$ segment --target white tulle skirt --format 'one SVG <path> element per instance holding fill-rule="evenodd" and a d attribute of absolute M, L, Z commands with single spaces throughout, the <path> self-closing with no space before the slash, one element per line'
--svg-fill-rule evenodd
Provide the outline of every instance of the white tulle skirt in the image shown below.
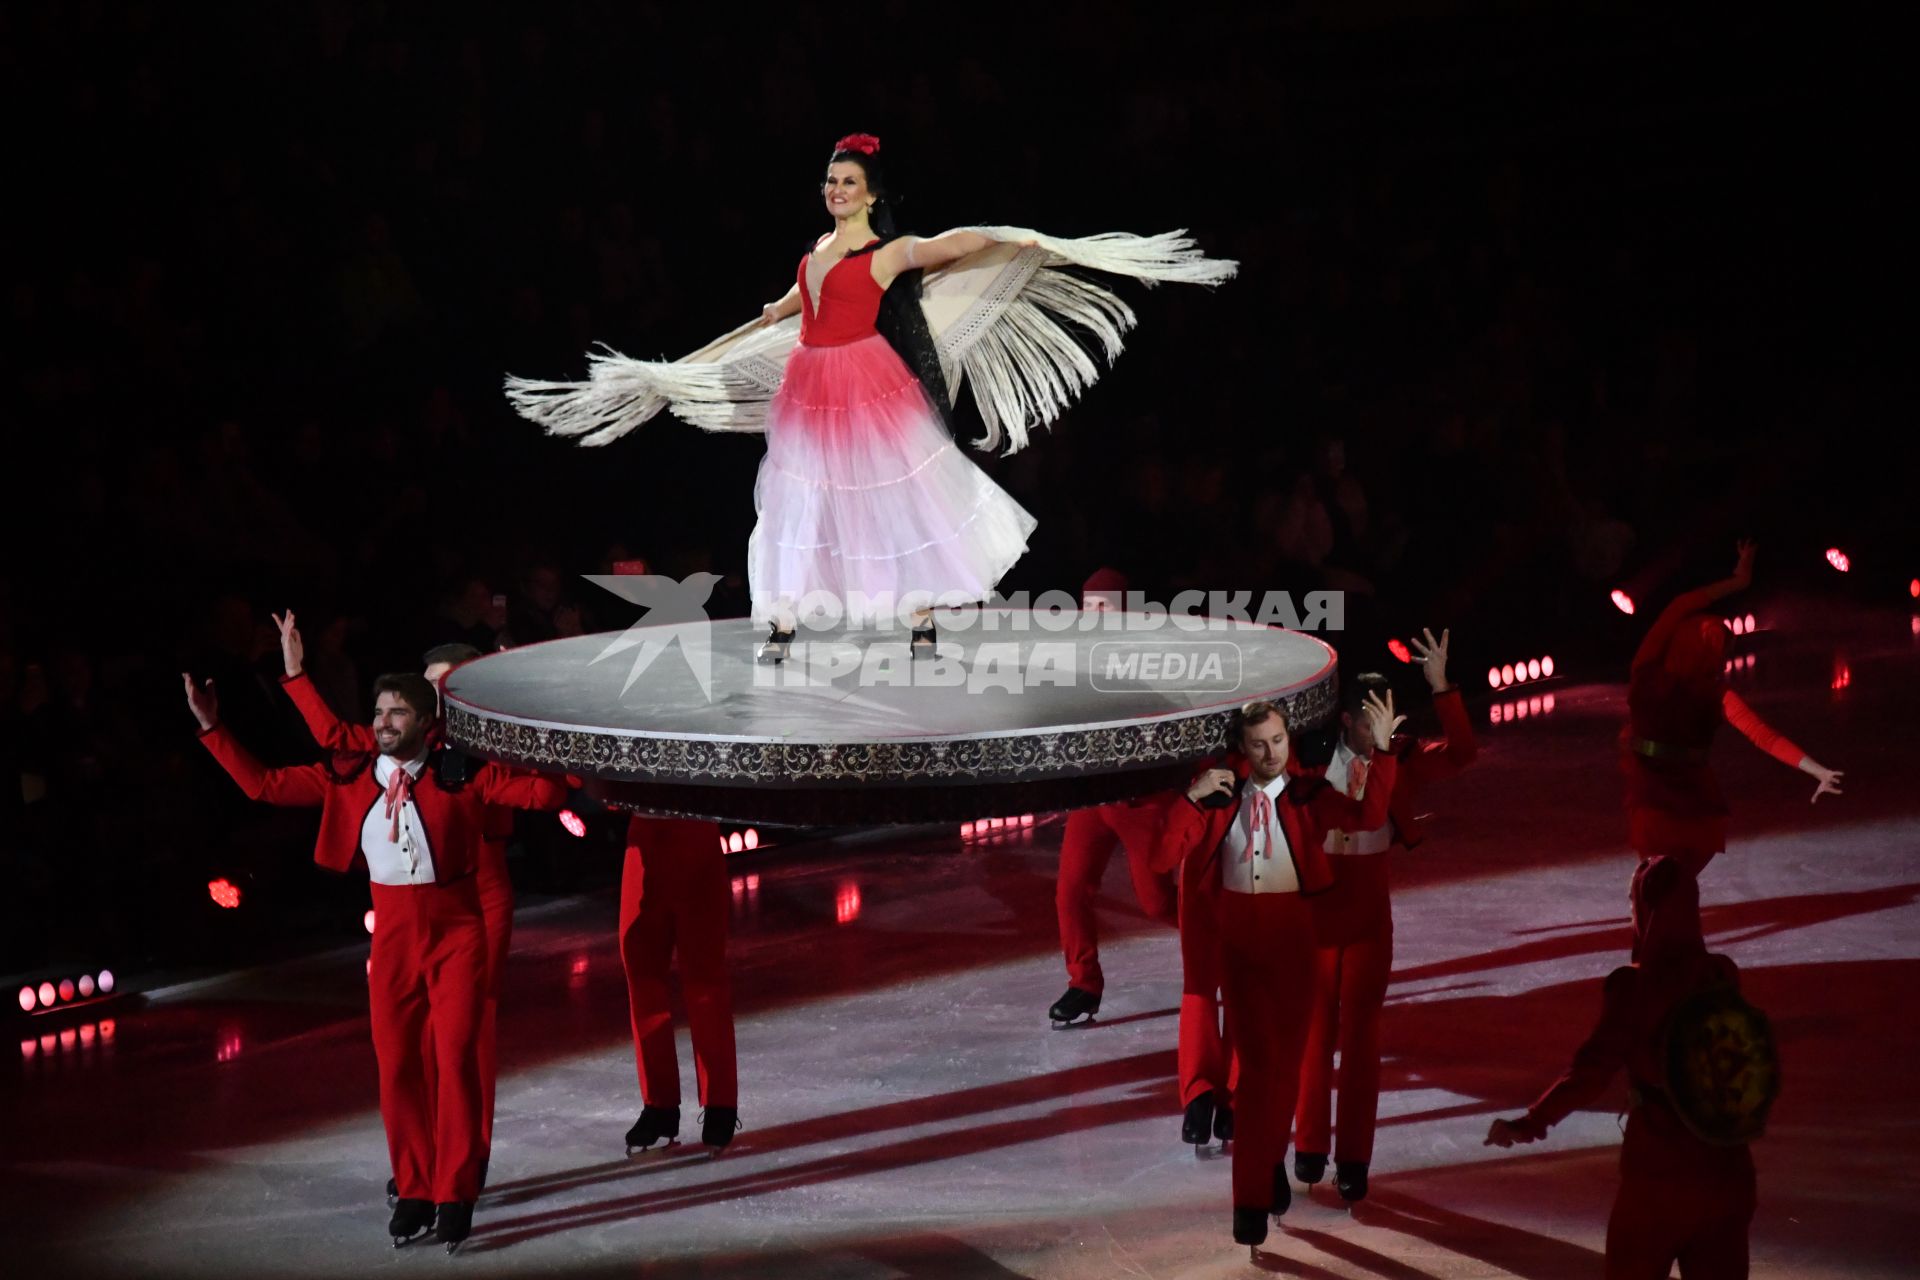
<path fill-rule="evenodd" d="M 877 615 L 862 602 L 882 602 L 890 615 L 910 596 L 951 601 L 982 600 L 1025 551 L 1037 521 L 965 455 L 940 422 L 922 386 L 882 336 L 875 335 L 844 346 L 799 346 L 790 359 L 781 389 L 769 407 L 766 452 L 754 490 L 758 519 L 749 544 L 749 583 L 756 619 L 771 620 L 779 608 L 799 609 L 813 592 L 832 596 L 849 622 L 866 623 Z"/>

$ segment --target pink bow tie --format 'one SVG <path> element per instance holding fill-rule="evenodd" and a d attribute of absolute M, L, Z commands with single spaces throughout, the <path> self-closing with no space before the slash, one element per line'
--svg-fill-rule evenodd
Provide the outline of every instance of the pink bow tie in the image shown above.
<path fill-rule="evenodd" d="M 1250 815 L 1245 860 L 1253 860 L 1256 835 L 1261 838 L 1261 857 L 1270 857 L 1270 844 L 1269 833 L 1274 814 L 1271 799 L 1263 788 L 1255 787 L 1253 791 L 1253 803 Z"/>
<path fill-rule="evenodd" d="M 390 840 L 398 843 L 400 836 L 401 814 L 405 804 L 412 799 L 413 781 L 412 775 L 405 767 L 396 765 L 390 777 L 385 794 L 385 812 L 391 819 Z"/>

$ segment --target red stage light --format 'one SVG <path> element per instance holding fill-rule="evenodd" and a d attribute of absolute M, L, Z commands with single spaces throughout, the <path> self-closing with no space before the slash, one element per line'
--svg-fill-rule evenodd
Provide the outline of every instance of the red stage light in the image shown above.
<path fill-rule="evenodd" d="M 80 1028 L 80 1040 L 82 1047 L 92 1047 L 97 1038 L 97 1028 L 93 1023 L 87 1023 Z"/>
<path fill-rule="evenodd" d="M 1503 665 L 1500 671 L 1501 681 L 1503 686 L 1512 684 L 1515 679 L 1515 669 L 1510 665 Z"/>
<path fill-rule="evenodd" d="M 103 1041 L 111 1041 L 114 1037 L 116 1029 L 115 1019 L 102 1019 L 99 1025 L 99 1033 Z"/>
<path fill-rule="evenodd" d="M 744 850 L 744 840 L 740 832 L 735 831 L 728 838 L 729 853 L 738 853 Z"/>
<path fill-rule="evenodd" d="M 31 1038 L 21 1040 L 21 1050 L 23 1058 L 30 1059 L 34 1057 L 37 1051 L 37 1041 Z"/>
<path fill-rule="evenodd" d="M 78 979 L 77 988 L 82 998 L 88 998 L 92 997 L 96 989 L 95 981 L 91 975 L 83 975 Z"/>
<path fill-rule="evenodd" d="M 1734 618 L 1723 620 L 1725 626 L 1736 636 L 1742 634 L 1743 630 L 1743 621 L 1739 616 Z"/>
<path fill-rule="evenodd" d="M 227 909 L 236 909 L 241 903 L 241 890 L 223 877 L 209 882 L 207 887 L 211 898 L 218 906 Z"/>
<path fill-rule="evenodd" d="M 1035 819 L 1035 815 L 1030 813 L 1021 816 L 1020 825 L 1027 827 L 1034 825 Z"/>
<path fill-rule="evenodd" d="M 1500 670 L 1496 667 L 1488 669 L 1488 681 L 1491 688 L 1497 689 L 1501 686 Z"/>
<path fill-rule="evenodd" d="M 376 924 L 376 909 L 368 908 L 363 915 L 363 925 L 366 932 L 370 935 L 375 932 Z"/>
<path fill-rule="evenodd" d="M 836 919 L 838 924 L 845 925 L 858 919 L 861 911 L 861 896 L 857 883 L 845 882 L 839 886 L 836 896 Z"/>
<path fill-rule="evenodd" d="M 38 988 L 39 1003 L 43 1008 L 50 1007 L 55 1003 L 57 995 L 54 985 L 50 982 L 42 982 Z"/>
<path fill-rule="evenodd" d="M 960 834 L 962 839 L 972 839 L 975 829 L 975 824 L 971 822 L 962 822 L 960 829 Z"/>
<path fill-rule="evenodd" d="M 1387 643 L 1387 647 L 1393 656 L 1402 663 L 1408 663 L 1412 661 L 1411 654 L 1406 644 L 1397 638 L 1392 638 Z"/>
<path fill-rule="evenodd" d="M 1910 598 L 1920 599 L 1920 578 L 1915 578 L 1910 580 L 1909 587 L 1909 592 Z"/>
<path fill-rule="evenodd" d="M 746 878 L 746 885 L 749 893 L 757 892 L 761 878 L 756 874 L 749 874 Z"/>
<path fill-rule="evenodd" d="M 1614 589 L 1611 593 L 1610 598 L 1613 604 L 1623 613 L 1630 616 L 1634 614 L 1635 606 L 1631 597 L 1624 591 L 1620 589 Z"/>
<path fill-rule="evenodd" d="M 100 992 L 104 994 L 111 993 L 114 988 L 114 977 L 111 971 L 104 970 L 98 975 L 97 982 Z"/>
<path fill-rule="evenodd" d="M 49 1032 L 42 1035 L 39 1040 L 39 1050 L 44 1054 L 51 1054 L 58 1045 L 58 1037 L 55 1033 Z"/>
<path fill-rule="evenodd" d="M 1838 571 L 1844 573 L 1850 570 L 1850 559 L 1843 551 L 1836 547 L 1826 549 L 1825 556 L 1828 563 Z"/>
<path fill-rule="evenodd" d="M 1538 659 L 1532 659 L 1528 661 L 1527 667 L 1529 679 L 1536 680 L 1542 677 L 1542 665 Z"/>
<path fill-rule="evenodd" d="M 77 1032 L 75 1028 L 69 1027 L 59 1032 L 59 1042 L 63 1050 L 68 1050 L 74 1048 L 77 1042 Z"/>
<path fill-rule="evenodd" d="M 585 976 L 589 969 L 589 958 L 583 954 L 576 956 L 572 959 L 570 973 L 575 977 Z"/>
<path fill-rule="evenodd" d="M 750 851 L 755 850 L 759 847 L 760 840 L 757 829 L 749 828 L 745 834 L 744 840 L 745 848 Z"/>
<path fill-rule="evenodd" d="M 1541 662 L 1542 672 L 1545 677 L 1552 677 L 1555 669 L 1553 658 L 1550 655 L 1542 657 Z"/>
<path fill-rule="evenodd" d="M 718 836 L 720 851 L 724 856 L 728 851 L 728 843 L 725 835 Z"/>
<path fill-rule="evenodd" d="M 19 1005 L 23 1012 L 32 1012 L 38 1003 L 33 986 L 29 985 L 21 987 L 18 997 Z"/>
<path fill-rule="evenodd" d="M 582 819 L 570 809 L 564 809 L 559 812 L 558 817 L 561 824 L 571 835 L 577 838 L 584 838 L 586 834 L 586 825 Z"/>
<path fill-rule="evenodd" d="M 57 989 L 59 997 L 62 1002 L 70 1002 L 76 994 L 76 988 L 74 982 L 70 979 L 63 979 L 58 985 Z"/>
<path fill-rule="evenodd" d="M 1555 696 L 1550 692 L 1544 695 L 1542 708 L 1543 712 L 1549 712 L 1553 711 L 1555 703 Z"/>
<path fill-rule="evenodd" d="M 1751 634 L 1756 630 L 1755 616 L 1750 613 L 1744 616 L 1745 629 L 1746 633 Z"/>

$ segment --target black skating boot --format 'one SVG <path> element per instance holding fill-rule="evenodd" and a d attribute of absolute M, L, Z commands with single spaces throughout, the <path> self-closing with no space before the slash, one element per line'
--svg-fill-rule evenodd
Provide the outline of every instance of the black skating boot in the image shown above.
<path fill-rule="evenodd" d="M 1236 1206 L 1233 1211 L 1233 1238 L 1236 1243 L 1251 1246 L 1258 1246 L 1266 1240 L 1268 1232 L 1268 1210 L 1263 1207 L 1244 1207 Z"/>
<path fill-rule="evenodd" d="M 1230 1106 L 1218 1105 L 1215 1109 L 1213 1124 L 1213 1134 L 1216 1139 L 1224 1143 L 1232 1140 L 1234 1133 L 1234 1111 Z"/>
<path fill-rule="evenodd" d="M 925 620 L 913 628 L 910 639 L 910 654 L 913 659 L 932 658 L 937 654 L 937 637 L 934 623 L 930 614 Z"/>
<path fill-rule="evenodd" d="M 680 1110 L 678 1106 L 668 1107 L 645 1106 L 634 1124 L 625 1134 L 625 1144 L 629 1154 L 636 1149 L 647 1149 L 663 1138 L 670 1147 L 677 1139 L 680 1127 Z"/>
<path fill-rule="evenodd" d="M 1071 985 L 1062 996 L 1049 1009 L 1048 1016 L 1056 1029 L 1075 1025 L 1083 1020 L 1090 1021 L 1100 1008 L 1101 995 Z"/>
<path fill-rule="evenodd" d="M 393 1208 L 397 1204 L 398 1198 L 397 1180 L 391 1176 L 386 1183 L 386 1198 L 389 1209 Z"/>
<path fill-rule="evenodd" d="M 1215 1114 L 1214 1095 L 1211 1091 L 1197 1097 L 1187 1105 L 1183 1120 L 1182 1141 L 1195 1147 L 1207 1145 L 1211 1138 Z"/>
<path fill-rule="evenodd" d="M 1310 1186 L 1319 1184 L 1325 1176 L 1328 1165 L 1328 1156 L 1324 1154 L 1296 1151 L 1294 1166 L 1296 1178 L 1302 1183 Z"/>
<path fill-rule="evenodd" d="M 430 1200 L 398 1198 L 389 1223 L 389 1233 L 396 1249 L 404 1246 L 434 1226 L 436 1213 L 435 1205 Z"/>
<path fill-rule="evenodd" d="M 732 1141 L 734 1133 L 742 1127 L 735 1107 L 708 1106 L 699 1117 L 702 1125 L 702 1142 L 716 1155 Z"/>
<path fill-rule="evenodd" d="M 791 629 L 784 629 L 777 622 L 770 624 L 769 638 L 759 648 L 756 653 L 756 661 L 762 664 L 780 664 L 788 658 L 791 646 L 795 638 L 795 632 Z"/>
<path fill-rule="evenodd" d="M 435 1232 L 435 1241 L 446 1246 L 446 1251 L 451 1254 L 470 1235 L 474 1206 L 473 1202 L 449 1202 L 437 1206 L 437 1224 Z"/>
<path fill-rule="evenodd" d="M 1342 1199 L 1349 1203 L 1354 1203 L 1364 1199 L 1368 1192 L 1368 1163 L 1337 1161 L 1336 1166 L 1335 1186 Z"/>
<path fill-rule="evenodd" d="M 1272 1194 L 1271 1215 L 1276 1216 L 1284 1215 L 1290 1207 L 1293 1195 L 1290 1182 L 1287 1177 L 1285 1166 L 1283 1162 L 1274 1166 L 1272 1176 Z"/>

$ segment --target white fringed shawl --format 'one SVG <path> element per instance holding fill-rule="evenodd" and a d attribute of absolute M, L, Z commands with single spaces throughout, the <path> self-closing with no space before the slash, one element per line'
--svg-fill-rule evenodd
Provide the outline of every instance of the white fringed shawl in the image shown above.
<path fill-rule="evenodd" d="M 1144 237 L 1119 232 L 1065 240 L 1016 227 L 973 227 L 997 243 L 925 274 L 922 303 L 953 396 L 969 383 L 987 431 L 974 445 L 1012 453 L 1028 444 L 1032 427 L 1050 425 L 1101 371 L 1066 325 L 1078 326 L 1099 341 L 1110 364 L 1123 350 L 1122 335 L 1138 322 L 1134 313 L 1116 294 L 1065 269 L 1070 267 L 1130 277 L 1151 286 L 1164 281 L 1215 286 L 1236 274 L 1236 262 L 1206 258 L 1182 230 Z M 768 327 L 751 321 L 677 361 L 637 361 L 603 346 L 590 354 L 586 382 L 555 382 L 508 377 L 505 392 L 518 413 L 555 434 L 592 446 L 609 444 L 665 409 L 694 426 L 713 431 L 761 431 L 799 334 L 798 316 Z"/>

